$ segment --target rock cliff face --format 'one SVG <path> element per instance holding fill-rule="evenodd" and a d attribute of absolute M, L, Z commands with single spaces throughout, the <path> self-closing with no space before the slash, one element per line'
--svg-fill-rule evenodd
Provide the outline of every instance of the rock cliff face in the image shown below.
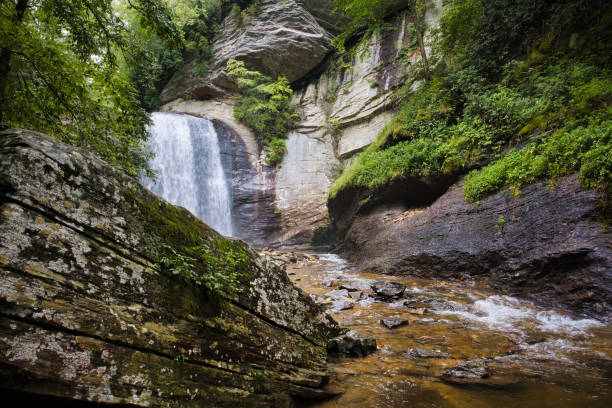
<path fill-rule="evenodd" d="M 326 205 L 327 194 L 334 180 L 355 156 L 375 140 L 379 132 L 393 117 L 393 103 L 392 92 L 401 82 L 410 80 L 411 65 L 420 58 L 410 45 L 416 40 L 407 34 L 410 21 L 408 16 L 395 22 L 393 28 L 369 39 L 363 53 L 350 57 L 334 57 L 318 77 L 306 83 L 300 91 L 296 92 L 294 103 L 298 108 L 302 119 L 299 125 L 290 135 L 287 145 L 288 151 L 277 174 L 276 183 L 277 205 L 281 212 L 281 236 L 277 245 L 309 244 L 329 228 L 329 218 Z M 434 26 L 440 4 L 436 1 L 436 6 L 428 12 Z"/>
<path fill-rule="evenodd" d="M 262 247 L 266 245 L 271 237 L 278 233 L 280 226 L 280 215 L 276 209 L 275 202 L 274 169 L 263 166 L 252 167 L 249 157 L 249 152 L 241 136 L 229 126 L 218 120 L 215 126 L 219 137 L 222 160 L 222 164 L 225 170 L 227 180 L 232 180 L 231 186 L 232 206 L 232 218 L 235 236 L 239 237 L 255 247 Z"/>
<path fill-rule="evenodd" d="M 300 78 L 321 62 L 331 49 L 332 36 L 319 22 L 331 28 L 331 20 L 325 14 L 330 8 L 329 0 L 323 0 L 302 2 L 269 0 L 261 0 L 261 6 L 245 19 L 231 14 L 226 19 L 222 29 L 213 44 L 214 61 L 209 69 L 209 74 L 204 78 L 193 75 L 194 62 L 187 63 L 171 80 L 162 93 L 161 98 L 164 103 L 187 95 L 197 99 L 205 99 L 231 93 L 235 87 L 233 81 L 226 76 L 225 67 L 228 59 L 236 59 L 244 62 L 249 69 L 259 71 L 274 78 L 284 74 L 291 82 Z M 317 19 L 303 5 L 316 12 Z"/>
<path fill-rule="evenodd" d="M 335 324 L 308 298 L 291 284 L 284 271 L 240 241 L 230 243 L 183 209 L 169 205 L 129 178 L 87 153 L 33 132 L 11 130 L 0 133 L 0 302 L 0 380 L 4 389 L 81 400 L 149 406 L 291 406 L 291 395 L 310 397 L 324 394 L 319 388 L 326 379 L 326 343 L 340 332 Z M 237 291 L 221 296 L 212 294 L 156 265 L 166 244 L 178 247 L 193 245 L 202 240 L 214 240 L 231 245 L 246 256 L 248 276 L 240 281 Z"/>
<path fill-rule="evenodd" d="M 560 180 L 552 190 L 543 183 L 537 183 L 526 188 L 517 199 L 508 192 L 498 193 L 483 200 L 478 204 L 466 204 L 462 194 L 462 181 L 455 185 L 428 207 L 408 210 L 401 206 L 379 207 L 370 213 L 357 216 L 347 233 L 345 243 L 347 251 L 352 257 L 361 261 L 366 269 L 388 274 L 450 279 L 473 279 L 487 283 L 502 292 L 530 299 L 539 304 L 562 307 L 579 314 L 612 320 L 612 250 L 610 246 L 612 230 L 596 221 L 601 200 L 599 193 L 581 189 L 575 176 Z"/>
<path fill-rule="evenodd" d="M 392 117 L 392 91 L 401 82 L 411 80 L 411 67 L 421 56 L 414 49 L 415 39 L 409 35 L 410 18 L 406 17 L 395 22 L 394 27 L 370 39 L 363 54 L 350 57 L 335 56 L 319 67 L 318 74 L 305 75 L 319 63 L 331 49 L 330 42 L 333 35 L 343 23 L 332 13 L 333 2 L 326 0 L 301 0 L 296 2 L 263 2 L 261 9 L 239 28 L 231 16 L 226 21 L 223 32 L 215 42 L 215 68 L 207 78 L 191 78 L 189 65 L 168 84 L 162 95 L 167 103 L 163 109 L 179 113 L 187 113 L 225 123 L 241 137 L 247 148 L 255 182 L 259 193 L 251 196 L 254 205 L 267 215 L 258 224 L 268 231 L 265 244 L 276 247 L 309 245 L 330 228 L 325 198 L 333 181 L 352 158 L 370 144 Z M 230 99 L 198 100 L 226 94 L 234 87 L 223 74 L 224 63 L 230 58 L 242 59 L 250 67 L 271 75 L 285 74 L 300 87 L 293 100 L 303 119 L 287 140 L 287 154 L 276 173 L 267 172 L 260 159 L 260 152 L 254 135 L 242 125 L 235 122 L 232 112 L 234 102 Z M 436 26 L 441 2 L 437 0 L 427 14 L 430 27 Z M 299 52 L 286 47 L 294 43 L 299 45 Z M 260 246 L 262 240 L 248 241 Z M 266 62 L 274 54 L 274 63 Z M 273 204 L 268 198 L 275 194 Z M 262 209 L 271 204 L 270 211 Z M 265 220 L 272 222 L 264 227 Z"/>

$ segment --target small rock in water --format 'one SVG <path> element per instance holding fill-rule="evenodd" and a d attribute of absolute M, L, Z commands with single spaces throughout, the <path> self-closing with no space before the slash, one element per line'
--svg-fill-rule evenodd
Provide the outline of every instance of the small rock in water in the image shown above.
<path fill-rule="evenodd" d="M 419 315 L 423 315 L 428 310 L 424 308 L 417 308 L 409 307 L 408 310 L 411 313 Z"/>
<path fill-rule="evenodd" d="M 373 338 L 351 330 L 344 334 L 334 338 L 327 344 L 327 352 L 342 355 L 352 355 L 360 357 L 367 355 L 376 350 L 376 340 Z"/>
<path fill-rule="evenodd" d="M 404 302 L 404 306 L 417 309 L 420 308 L 427 308 L 431 307 L 432 300 L 430 299 L 409 299 Z"/>
<path fill-rule="evenodd" d="M 368 297 L 374 297 L 375 294 L 373 290 L 369 289 L 362 291 L 363 296 L 367 298 Z"/>
<path fill-rule="evenodd" d="M 536 334 L 531 334 L 526 337 L 524 341 L 526 344 L 533 345 L 545 342 L 548 340 L 546 338 L 540 335 Z"/>
<path fill-rule="evenodd" d="M 432 350 L 421 348 L 412 348 L 408 353 L 409 357 L 426 358 L 450 358 L 450 354 L 437 350 Z"/>
<path fill-rule="evenodd" d="M 343 310 L 352 309 L 354 306 L 354 302 L 351 300 L 347 298 L 342 298 L 335 300 L 333 303 L 333 308 L 338 311 Z"/>
<path fill-rule="evenodd" d="M 362 293 L 361 291 L 352 291 L 354 292 L 349 292 L 349 296 L 354 300 L 358 300 L 361 299 Z"/>
<path fill-rule="evenodd" d="M 446 337 L 445 336 L 437 337 L 421 336 L 415 340 L 418 341 L 416 342 L 423 344 L 441 344 L 445 343 L 446 339 Z"/>
<path fill-rule="evenodd" d="M 288 270 L 287 275 L 292 276 L 293 275 L 297 275 L 293 272 L 289 271 Z"/>
<path fill-rule="evenodd" d="M 400 296 L 405 292 L 406 286 L 398 282 L 382 281 L 377 281 L 370 286 L 374 291 L 377 296 L 381 298 L 386 299 L 396 296 Z"/>
<path fill-rule="evenodd" d="M 363 283 L 359 284 L 359 282 L 345 282 L 347 281 L 340 283 L 340 289 L 345 289 L 349 291 L 349 292 L 356 291 L 361 291 L 370 287 L 367 284 Z"/>
<path fill-rule="evenodd" d="M 408 320 L 400 319 L 382 319 L 379 323 L 389 329 L 391 329 L 407 325 L 409 324 Z"/>
<path fill-rule="evenodd" d="M 482 359 L 475 359 L 460 364 L 454 367 L 448 369 L 443 373 L 442 380 L 447 383 L 454 385 L 466 386 L 478 386 L 487 388 L 502 389 L 508 388 L 518 385 L 522 380 L 520 376 L 493 376 L 487 365 L 487 361 Z"/>
<path fill-rule="evenodd" d="M 445 377 L 459 378 L 470 379 L 481 379 L 486 378 L 490 376 L 490 372 L 488 368 L 485 360 L 479 359 L 474 359 L 457 365 L 446 370 L 443 375 Z"/>
<path fill-rule="evenodd" d="M 340 290 L 334 290 L 327 293 L 323 296 L 330 297 L 336 299 L 343 297 L 348 297 L 349 293 L 347 290 L 343 289 L 338 289 Z"/>

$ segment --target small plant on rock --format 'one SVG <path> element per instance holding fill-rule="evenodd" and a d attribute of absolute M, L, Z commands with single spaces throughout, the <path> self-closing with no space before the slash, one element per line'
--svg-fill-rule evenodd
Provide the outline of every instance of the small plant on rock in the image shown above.
<path fill-rule="evenodd" d="M 252 129 L 257 136 L 262 147 L 266 154 L 268 165 L 274 166 L 281 162 L 286 149 L 285 143 L 289 130 L 299 122 L 299 116 L 294 108 L 290 103 L 293 92 L 286 77 L 281 76 L 275 81 L 259 72 L 247 70 L 243 62 L 235 60 L 229 60 L 227 64 L 228 74 L 236 80 L 240 92 L 243 96 L 235 108 L 234 113 L 236 119 L 244 123 Z"/>
<path fill-rule="evenodd" d="M 506 222 L 503 216 L 498 219 L 497 226 L 503 233 L 503 229 L 505 225 Z"/>

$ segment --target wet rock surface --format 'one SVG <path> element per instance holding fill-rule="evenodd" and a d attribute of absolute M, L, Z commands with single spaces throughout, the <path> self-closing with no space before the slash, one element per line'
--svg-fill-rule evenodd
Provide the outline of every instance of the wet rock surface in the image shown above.
<path fill-rule="evenodd" d="M 409 320 L 399 319 L 384 319 L 380 320 L 381 325 L 389 329 L 393 329 L 399 327 L 405 326 L 409 324 Z"/>
<path fill-rule="evenodd" d="M 448 369 L 444 372 L 444 376 L 449 377 L 457 378 L 474 379 L 481 379 L 485 378 L 490 377 L 491 373 L 487 366 L 486 360 L 472 360 Z"/>
<path fill-rule="evenodd" d="M 232 217 L 234 236 L 241 238 L 256 247 L 262 247 L 266 245 L 270 237 L 275 235 L 280 230 L 280 216 L 276 211 L 275 205 L 274 174 L 273 169 L 268 167 L 258 168 L 252 165 L 252 158 L 249 157 L 250 153 L 241 136 L 231 127 L 218 120 L 215 125 L 219 139 L 223 167 L 228 180 L 232 180 L 231 185 Z"/>
<path fill-rule="evenodd" d="M 345 248 L 352 258 L 362 263 L 365 269 L 381 273 L 445 279 L 475 280 L 487 283 L 501 292 L 530 299 L 542 305 L 561 306 L 576 313 L 608 320 L 612 319 L 612 248 L 609 244 L 612 231 L 597 221 L 601 193 L 581 189 L 576 176 L 560 179 L 552 189 L 542 182 L 526 187 L 517 198 L 507 191 L 495 194 L 475 204 L 466 204 L 462 192 L 462 181 L 454 186 L 431 205 L 421 209 L 406 210 L 402 207 L 381 208 L 355 219 L 346 235 Z M 505 221 L 502 229 L 497 225 L 501 218 Z"/>
<path fill-rule="evenodd" d="M 334 338 L 330 341 L 327 347 L 328 352 L 334 354 L 362 357 L 368 355 L 376 350 L 376 342 L 374 338 L 359 333 L 359 332 L 351 330 L 344 334 Z"/>
<path fill-rule="evenodd" d="M 383 281 L 378 281 L 371 285 L 372 290 L 374 291 L 377 297 L 384 299 L 401 296 L 405 292 L 406 286 L 402 284 L 397 282 Z"/>
<path fill-rule="evenodd" d="M 320 388 L 326 379 L 326 342 L 343 332 L 314 302 L 293 286 L 287 274 L 267 257 L 258 255 L 239 239 L 231 244 L 247 257 L 248 279 L 240 281 L 236 292 L 216 296 L 156 266 L 165 244 L 181 247 L 195 245 L 199 239 L 229 242 L 185 210 L 170 205 L 139 185 L 137 181 L 117 171 L 90 154 L 31 131 L 8 130 L 0 135 L 0 298 L 3 304 L 0 322 L 0 378 L 3 388 L 89 401 L 140 406 L 160 406 L 184 404 L 215 406 L 289 406 L 292 396 L 312 397 L 326 395 Z"/>
<path fill-rule="evenodd" d="M 440 351 L 442 350 L 436 349 L 415 348 L 410 350 L 407 354 L 409 357 L 422 358 L 446 358 L 444 359 L 450 358 L 450 354 Z"/>
<path fill-rule="evenodd" d="M 490 362 L 482 359 L 476 359 L 461 363 L 444 371 L 441 379 L 446 383 L 457 386 L 465 386 L 498 389 L 509 389 L 518 386 L 522 381 L 521 377 L 514 375 L 497 375 L 489 368 Z"/>

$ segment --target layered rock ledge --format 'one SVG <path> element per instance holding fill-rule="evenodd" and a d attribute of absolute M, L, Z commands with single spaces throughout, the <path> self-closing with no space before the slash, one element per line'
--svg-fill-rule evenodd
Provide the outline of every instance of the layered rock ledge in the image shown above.
<path fill-rule="evenodd" d="M 580 188 L 576 175 L 559 180 L 552 189 L 545 183 L 536 183 L 524 189 L 517 198 L 508 191 L 497 193 L 475 204 L 466 203 L 462 193 L 463 181 L 458 182 L 431 204 L 422 208 L 410 209 L 398 203 L 378 206 L 349 220 L 344 245 L 350 257 L 361 262 L 367 270 L 388 274 L 447 279 L 468 279 L 486 283 L 503 293 L 530 299 L 539 304 L 564 308 L 576 313 L 608 321 L 612 320 L 612 229 L 600 221 L 601 212 L 600 207 L 604 199 L 599 192 Z"/>
<path fill-rule="evenodd" d="M 208 239 L 228 241 L 182 208 L 174 207 L 149 192 L 137 182 L 88 153 L 31 131 L 10 130 L 0 133 L 0 303 L 0 382 L 4 390 L 88 401 L 141 406 L 233 406 L 290 407 L 294 396 L 315 397 L 326 394 L 320 387 L 326 382 L 326 344 L 343 331 L 288 279 L 285 272 L 265 257 L 260 257 L 241 241 L 231 242 L 247 256 L 248 278 L 240 281 L 237 292 L 217 296 L 157 266 L 165 244 L 177 248 Z"/>

